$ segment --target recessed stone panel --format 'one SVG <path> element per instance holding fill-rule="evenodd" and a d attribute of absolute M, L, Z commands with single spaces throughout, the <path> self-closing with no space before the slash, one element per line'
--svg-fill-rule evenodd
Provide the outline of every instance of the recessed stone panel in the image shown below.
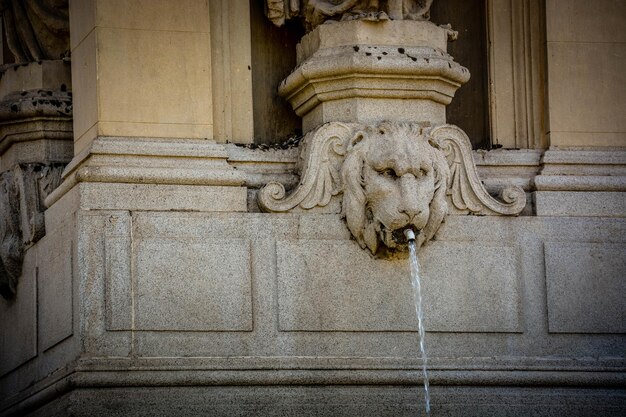
<path fill-rule="evenodd" d="M 202 331 L 252 331 L 251 277 L 250 268 L 250 246 L 248 240 L 236 239 L 204 242 L 185 239 L 154 239 L 138 240 L 134 249 L 135 295 L 135 329 L 140 330 Z"/>
<path fill-rule="evenodd" d="M 277 257 L 280 330 L 286 331 L 416 331 L 416 323 L 407 258 L 393 261 L 373 259 L 354 242 L 346 240 L 277 241 Z M 422 284 L 427 330 L 443 332 L 522 332 L 518 262 L 514 248 L 499 246 L 486 246 L 469 243 L 433 242 L 421 252 L 423 271 Z"/>
<path fill-rule="evenodd" d="M 521 274 L 517 248 L 502 244 L 470 241 L 471 242 L 432 242 L 422 249 L 420 253 L 424 278 L 425 303 L 424 308 L 429 330 L 445 332 L 523 332 L 521 293 Z"/>
<path fill-rule="evenodd" d="M 545 242 L 545 255 L 549 332 L 556 333 L 626 333 L 626 244 L 595 243 Z"/>
<path fill-rule="evenodd" d="M 64 240 L 60 241 L 51 234 L 46 236 L 40 248 L 38 262 L 39 266 L 38 285 L 38 317 L 40 337 L 40 344 L 43 351 L 50 348 L 73 334 L 72 253 L 72 241 Z"/>
<path fill-rule="evenodd" d="M 277 242 L 277 262 L 280 329 L 284 331 L 389 331 L 412 330 L 415 326 L 414 312 L 411 302 L 410 283 L 408 279 L 408 265 L 404 262 L 375 261 L 352 240 L 303 240 Z"/>

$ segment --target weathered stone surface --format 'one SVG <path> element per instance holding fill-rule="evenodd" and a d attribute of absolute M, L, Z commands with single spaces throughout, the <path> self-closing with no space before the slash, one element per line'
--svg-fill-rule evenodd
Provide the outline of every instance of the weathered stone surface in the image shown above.
<path fill-rule="evenodd" d="M 81 203 L 84 208 L 88 208 L 104 210 L 149 210 L 160 211 L 167 210 L 231 212 L 242 212 L 246 210 L 246 200 L 247 196 L 245 187 L 201 186 L 193 185 L 145 184 L 105 183 L 93 182 L 79 184 L 83 198 Z"/>
<path fill-rule="evenodd" d="M 626 192 L 599 192 L 577 191 L 538 191 L 534 193 L 535 195 L 536 213 L 539 216 L 560 216 L 583 217 L 593 216 L 596 217 L 626 217 Z M 573 187 L 570 183 L 568 188 Z"/>
<path fill-rule="evenodd" d="M 626 305 L 623 298 L 626 293 L 626 283 L 624 276 L 626 269 L 626 244 L 574 242 L 562 242 L 553 241 L 545 243 L 545 256 L 549 328 L 552 333 L 626 333 Z"/>
<path fill-rule="evenodd" d="M 462 242 L 438 241 L 424 248 L 420 255 L 424 279 L 424 304 L 425 314 L 428 318 L 428 330 L 443 332 L 524 332 L 520 265 L 518 260 L 519 252 L 515 247 L 504 244 L 491 244 L 487 241 L 478 243 Z"/>
<path fill-rule="evenodd" d="M 279 316 L 280 330 L 285 331 L 385 331 L 414 330 L 416 325 L 408 278 L 408 269 L 404 262 L 374 261 L 351 241 L 317 241 L 308 239 L 303 241 L 278 241 L 276 246 Z M 348 256 L 335 257 L 338 252 Z"/>
<path fill-rule="evenodd" d="M 231 417 L 229 416 L 264 416 L 273 417 L 294 416 L 311 417 L 335 415 L 354 417 L 407 417 L 423 414 L 423 406 L 419 387 L 404 384 L 360 385 L 345 383 L 337 386 L 311 386 L 290 384 L 283 386 L 182 387 L 174 389 L 167 387 L 147 388 L 143 387 L 125 388 L 125 395 L 120 395 L 120 389 L 87 387 L 68 394 L 32 416 L 63 415 L 63 410 L 72 409 L 77 417 L 134 415 L 138 416 L 171 415 Z M 535 387 L 446 387 L 432 386 L 432 415 L 447 416 L 481 417 L 491 415 L 510 417 L 529 414 L 540 417 L 557 417 L 567 415 L 583 417 L 621 417 L 626 410 L 623 391 L 618 388 L 556 388 L 549 393 L 542 392 Z"/>

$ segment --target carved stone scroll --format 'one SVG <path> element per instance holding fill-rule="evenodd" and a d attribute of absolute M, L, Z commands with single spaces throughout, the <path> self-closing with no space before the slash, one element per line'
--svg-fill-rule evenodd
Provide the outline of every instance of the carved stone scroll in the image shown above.
<path fill-rule="evenodd" d="M 422 245 L 433 237 L 447 214 L 504 215 L 518 215 L 525 206 L 527 197 L 520 187 L 509 187 L 503 190 L 503 203 L 489 195 L 480 181 L 472 157 L 470 140 L 457 126 L 445 125 L 432 129 L 416 123 L 382 122 L 376 125 L 330 122 L 312 131 L 304 139 L 301 152 L 302 173 L 300 183 L 289 196 L 281 184 L 272 182 L 258 192 L 259 207 L 265 212 L 287 212 L 293 210 L 307 210 L 328 205 L 333 197 L 342 194 L 342 214 L 350 231 L 360 245 L 376 255 L 382 247 L 383 252 L 401 250 L 407 245 L 402 232 L 409 227 L 418 233 L 417 244 Z"/>
<path fill-rule="evenodd" d="M 480 180 L 473 160 L 471 142 L 463 130 L 453 125 L 443 125 L 432 130 L 430 134 L 445 154 L 450 170 L 451 175 L 447 193 L 454 208 L 461 213 L 469 213 L 479 215 L 518 215 L 526 205 L 526 196 L 524 191 L 519 187 L 514 186 L 503 189 L 500 197 L 505 201 L 503 203 L 495 199 L 488 193 Z"/>
<path fill-rule="evenodd" d="M 306 210 L 318 206 L 326 206 L 334 195 L 339 194 L 343 189 L 339 173 L 346 151 L 347 141 L 351 138 L 353 131 L 358 125 L 343 123 L 328 123 L 308 133 L 301 143 L 300 159 L 298 168 L 301 173 L 301 180 L 293 193 L 286 197 L 286 191 L 283 185 L 277 182 L 270 182 L 259 192 L 258 201 L 260 208 L 267 212 L 285 212 L 298 207 Z"/>

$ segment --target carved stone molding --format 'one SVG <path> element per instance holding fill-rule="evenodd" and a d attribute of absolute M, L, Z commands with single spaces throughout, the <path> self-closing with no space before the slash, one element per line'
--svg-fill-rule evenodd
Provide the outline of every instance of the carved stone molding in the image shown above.
<path fill-rule="evenodd" d="M 21 274 L 24 251 L 44 236 L 45 232 L 44 212 L 45 208 L 44 201 L 45 197 L 60 184 L 64 164 L 20 164 L 13 169 L 0 174 L 0 294 L 6 298 L 10 298 L 15 294 L 18 280 Z"/>
<path fill-rule="evenodd" d="M 301 180 L 289 196 L 282 184 L 271 182 L 258 192 L 258 202 L 261 209 L 267 212 L 305 211 L 329 205 L 335 196 L 342 196 L 341 211 L 352 234 L 360 245 L 375 254 L 382 248 L 393 251 L 404 249 L 402 231 L 409 227 L 419 232 L 417 245 L 422 245 L 434 236 L 446 214 L 515 215 L 520 214 L 526 203 L 526 195 L 520 187 L 506 187 L 502 193 L 503 202 L 498 201 L 487 192 L 479 178 L 473 161 L 470 141 L 463 131 L 456 126 L 445 125 L 434 128 L 414 123 L 384 122 L 374 125 L 333 122 L 323 125 L 307 134 L 301 145 L 300 164 Z"/>

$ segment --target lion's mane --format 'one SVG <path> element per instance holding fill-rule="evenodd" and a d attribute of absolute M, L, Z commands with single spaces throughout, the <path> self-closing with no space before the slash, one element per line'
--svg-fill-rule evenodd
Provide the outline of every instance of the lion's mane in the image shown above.
<path fill-rule="evenodd" d="M 373 216 L 366 200 L 363 170 L 368 157 L 369 150 L 376 145 L 377 141 L 384 140 L 383 135 L 403 135 L 409 140 L 414 140 L 420 151 L 425 153 L 434 171 L 435 190 L 433 198 L 429 205 L 430 214 L 427 223 L 423 229 L 419 231 L 417 241 L 418 247 L 432 238 L 439 228 L 448 210 L 446 195 L 450 180 L 450 171 L 444 155 L 439 146 L 424 133 L 419 125 L 410 123 L 399 123 L 383 122 L 376 126 L 371 126 L 357 132 L 351 139 L 348 144 L 346 157 L 341 169 L 341 175 L 344 191 L 343 195 L 342 214 L 345 219 L 349 229 L 362 248 L 367 247 L 375 256 L 380 245 L 379 234 L 384 226 Z"/>

